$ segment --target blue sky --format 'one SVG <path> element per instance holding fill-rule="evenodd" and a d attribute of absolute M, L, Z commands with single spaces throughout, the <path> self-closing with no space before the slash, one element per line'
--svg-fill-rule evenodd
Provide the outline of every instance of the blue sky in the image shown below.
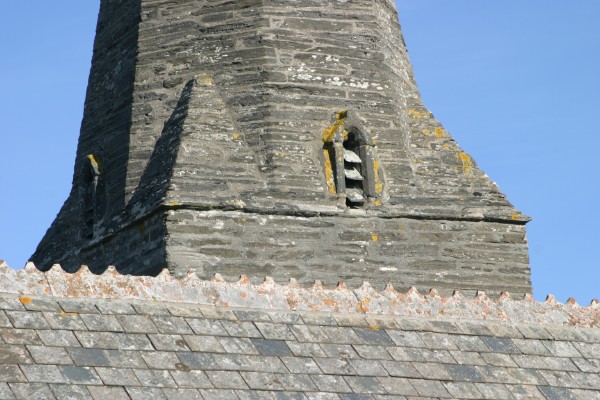
<path fill-rule="evenodd" d="M 425 104 L 447 128 L 458 142 L 497 183 L 519 209 L 535 219 L 528 226 L 534 293 L 539 300 L 551 292 L 563 301 L 572 296 L 585 306 L 592 298 L 600 297 L 600 215 L 599 208 L 600 138 L 597 118 L 600 114 L 600 4 L 599 0 L 558 1 L 538 0 L 493 2 L 478 0 L 402 0 L 397 2 L 405 37 Z M 23 266 L 69 193 L 76 146 L 81 119 L 99 0 L 62 0 L 57 2 L 31 0 L 26 2 L 6 2 L 0 15 L 0 36 L 2 44 L 0 115 L 3 123 L 0 138 L 0 257 L 15 268 Z"/>

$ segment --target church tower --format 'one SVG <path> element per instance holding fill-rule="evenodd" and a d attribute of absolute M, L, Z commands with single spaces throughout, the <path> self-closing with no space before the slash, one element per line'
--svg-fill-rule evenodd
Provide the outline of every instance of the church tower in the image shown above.
<path fill-rule="evenodd" d="M 525 226 L 527 221 L 458 145 L 421 102 L 392 0 L 102 0 L 71 193 L 31 259 L 44 271 L 57 262 L 72 273 L 83 263 L 98 274 L 112 264 L 124 274 L 155 275 L 166 267 L 179 276 L 190 270 L 207 279 L 217 272 L 226 277 L 269 275 L 279 282 L 294 278 L 304 284 L 318 279 L 329 285 L 344 280 L 348 285 L 392 283 L 397 289 L 410 286 L 529 293 L 531 289 Z"/>

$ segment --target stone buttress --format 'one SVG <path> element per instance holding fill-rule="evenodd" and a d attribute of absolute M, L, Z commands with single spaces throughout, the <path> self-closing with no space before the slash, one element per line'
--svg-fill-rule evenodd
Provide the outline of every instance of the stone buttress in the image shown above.
<path fill-rule="evenodd" d="M 518 294 L 531 292 L 525 225 L 527 221 L 422 105 L 398 22 L 395 6 L 392 0 L 179 0 L 102 0 L 71 194 L 32 258 L 42 271 L 59 262 L 70 273 L 86 263 L 97 274 L 114 264 L 121 273 L 157 275 L 165 266 L 178 276 L 191 269 L 204 279 L 217 272 L 227 277 L 246 274 L 284 280 L 361 283 L 364 279 L 377 286 L 389 282 L 398 287 L 481 289 L 494 294 L 504 289 Z"/>

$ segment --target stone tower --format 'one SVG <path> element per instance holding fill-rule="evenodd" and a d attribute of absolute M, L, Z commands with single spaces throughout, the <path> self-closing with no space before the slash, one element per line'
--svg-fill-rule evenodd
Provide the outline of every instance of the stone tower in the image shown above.
<path fill-rule="evenodd" d="M 69 272 L 86 263 L 97 274 L 113 264 L 122 273 L 155 275 L 165 266 L 178 275 L 194 269 L 199 276 L 269 275 L 280 281 L 295 278 L 304 283 L 318 279 L 329 285 L 341 280 L 354 285 L 366 280 L 379 286 L 390 281 L 396 287 L 479 289 L 490 291 L 531 292 L 525 225 L 529 218 L 522 216 L 422 105 L 392 0 L 102 0 L 71 193 L 32 258 L 42 271 L 59 262 Z"/>

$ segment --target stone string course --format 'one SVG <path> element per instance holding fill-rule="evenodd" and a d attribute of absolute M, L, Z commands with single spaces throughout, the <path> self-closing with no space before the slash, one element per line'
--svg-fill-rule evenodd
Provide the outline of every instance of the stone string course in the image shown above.
<path fill-rule="evenodd" d="M 158 277 L 122 275 L 118 273 L 114 267 L 110 267 L 101 275 L 92 274 L 84 265 L 75 274 L 65 273 L 58 264 L 46 272 L 40 272 L 31 262 L 22 270 L 13 270 L 0 260 L 0 293 L 39 297 L 134 300 L 176 303 L 186 303 L 227 308 L 246 308 L 266 310 L 306 311 L 351 314 L 381 315 L 449 319 L 470 319 L 516 323 L 525 322 L 539 324 L 600 328 L 600 304 L 594 299 L 588 307 L 582 307 L 572 298 L 565 304 L 560 303 L 551 295 L 543 302 L 536 302 L 530 294 L 521 299 L 514 299 L 506 292 L 496 299 L 488 298 L 484 292 L 479 292 L 473 297 L 467 297 L 457 290 L 452 297 L 441 297 L 434 288 L 425 296 L 412 287 L 405 293 L 396 292 L 390 284 L 382 291 L 375 290 L 367 282 L 354 290 L 341 283 L 335 288 L 326 288 L 318 281 L 310 288 L 300 286 L 292 279 L 288 285 L 278 285 L 268 276 L 261 285 L 252 285 L 247 277 L 242 275 L 238 282 L 227 282 L 218 274 L 211 280 L 201 280 L 193 272 L 181 279 L 176 279 L 165 269 Z"/>

